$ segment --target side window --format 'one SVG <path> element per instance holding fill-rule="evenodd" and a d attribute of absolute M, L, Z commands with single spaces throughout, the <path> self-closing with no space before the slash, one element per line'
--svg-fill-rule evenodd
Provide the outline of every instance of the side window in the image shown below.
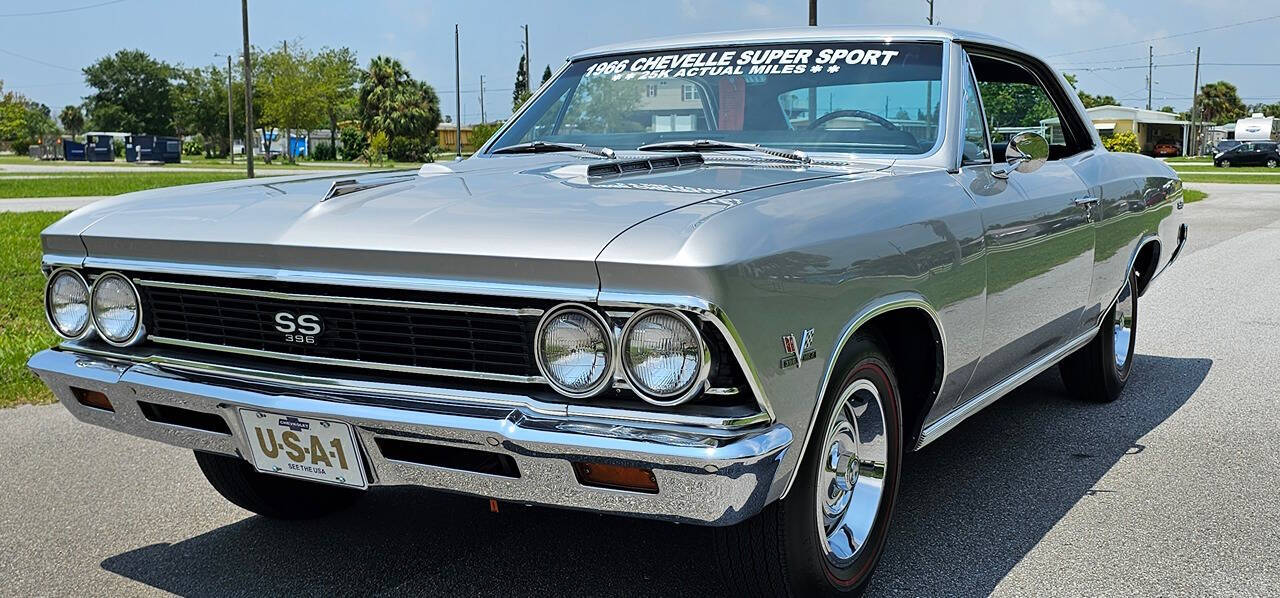
<path fill-rule="evenodd" d="M 962 151 L 962 165 L 990 163 L 991 157 L 978 90 L 970 70 L 966 69 L 965 73 L 963 94 L 964 112 L 963 146 Z"/>
<path fill-rule="evenodd" d="M 1048 89 L 1046 85 L 1057 85 L 1056 80 L 1049 79 L 1047 84 L 1028 66 L 1006 58 L 982 55 L 970 55 L 989 128 L 1000 142 L 993 144 L 994 159 L 1002 161 L 1007 138 L 1025 131 L 1035 132 L 1045 137 L 1050 146 L 1050 160 L 1055 160 L 1092 148 L 1093 142 L 1084 122 L 1073 109 L 1065 115 L 1058 107 L 1064 105 L 1071 109 L 1071 103 L 1055 103 L 1055 91 L 1059 97 L 1064 90 Z"/>

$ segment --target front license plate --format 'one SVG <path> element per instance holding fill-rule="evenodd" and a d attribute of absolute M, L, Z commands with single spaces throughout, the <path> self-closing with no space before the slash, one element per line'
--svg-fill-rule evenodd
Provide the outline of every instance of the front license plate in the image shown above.
<path fill-rule="evenodd" d="M 352 428 L 346 423 L 293 416 L 241 408 L 240 415 L 246 431 L 255 467 L 262 472 L 362 488 L 367 486 Z"/>

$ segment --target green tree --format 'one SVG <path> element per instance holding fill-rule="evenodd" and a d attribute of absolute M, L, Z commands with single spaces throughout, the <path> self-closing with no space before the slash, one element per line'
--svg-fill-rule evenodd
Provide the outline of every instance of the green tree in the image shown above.
<path fill-rule="evenodd" d="M 545 84 L 552 76 L 552 71 L 549 65 L 546 65 L 544 69 L 540 83 L 540 86 Z"/>
<path fill-rule="evenodd" d="M 1037 86 L 1020 83 L 990 82 L 980 82 L 979 86 L 984 108 L 992 128 L 1011 126 L 1028 127 L 1038 125 L 1041 120 L 1055 117 L 1057 113 L 1043 91 Z"/>
<path fill-rule="evenodd" d="M 1178 114 L 1175 108 L 1168 105 L 1160 107 L 1159 111 L 1162 112 L 1174 114 Z"/>
<path fill-rule="evenodd" d="M 312 63 L 318 86 L 317 91 L 322 104 L 324 113 L 328 119 L 331 142 L 337 139 L 338 121 L 355 113 L 356 84 L 359 80 L 360 72 L 355 52 L 345 47 L 334 49 L 325 47 L 321 49 Z"/>
<path fill-rule="evenodd" d="M 566 126 L 572 126 L 573 130 L 589 133 L 631 132 L 642 130 L 643 125 L 633 119 L 644 90 L 643 85 L 638 81 L 613 81 L 608 77 L 592 77 L 582 82 L 575 92 L 565 116 Z"/>
<path fill-rule="evenodd" d="M 61 110 L 59 117 L 64 129 L 73 136 L 84 130 L 85 119 L 81 110 L 78 106 L 68 105 Z"/>
<path fill-rule="evenodd" d="M 1260 113 L 1267 117 L 1280 118 L 1280 103 L 1256 103 L 1247 107 L 1247 112 L 1251 114 L 1256 113 Z"/>
<path fill-rule="evenodd" d="M 522 53 L 520 58 L 513 90 L 513 101 L 512 108 L 513 112 L 519 109 L 522 104 L 530 97 L 529 81 L 526 74 L 526 65 L 525 58 Z"/>
<path fill-rule="evenodd" d="M 174 129 L 181 134 L 200 135 L 202 148 L 207 156 L 220 155 L 230 152 L 231 142 L 228 138 L 227 124 L 226 71 L 216 67 L 194 68 L 176 68 L 172 95 L 174 99 Z"/>
<path fill-rule="evenodd" d="M 1240 98 L 1236 87 L 1225 81 L 1212 82 L 1202 86 L 1200 99 L 1201 115 L 1204 122 L 1211 122 L 1217 124 L 1224 124 L 1238 119 L 1248 115 L 1246 107 Z"/>
<path fill-rule="evenodd" d="M 296 43 L 291 50 L 287 42 L 282 42 L 280 46 L 258 56 L 258 62 L 261 67 L 261 75 L 255 76 L 255 96 L 260 94 L 262 98 L 262 120 L 284 129 L 282 137 L 286 155 L 290 162 L 296 162 L 290 141 L 293 130 L 316 128 L 321 125 L 324 112 L 317 69 L 312 67 L 313 55 Z"/>
<path fill-rule="evenodd" d="M 1073 74 L 1067 73 L 1063 73 L 1064 78 L 1068 81 L 1072 88 L 1077 90 L 1077 94 L 1085 108 L 1108 105 L 1120 105 L 1119 101 L 1111 95 L 1093 95 L 1078 89 L 1077 83 L 1079 79 Z"/>
<path fill-rule="evenodd" d="M 139 50 L 120 50 L 83 69 L 86 84 L 95 91 L 85 99 L 89 118 L 96 129 L 153 134 L 173 134 L 172 67 Z"/>
<path fill-rule="evenodd" d="M 374 134 L 385 133 L 388 147 L 398 138 L 405 138 L 412 141 L 421 152 L 434 147 L 436 131 L 441 119 L 438 96 L 430 85 L 414 79 L 398 60 L 384 56 L 377 56 L 371 60 L 367 69 L 361 73 L 358 91 L 358 114 L 361 128 L 372 144 Z"/>

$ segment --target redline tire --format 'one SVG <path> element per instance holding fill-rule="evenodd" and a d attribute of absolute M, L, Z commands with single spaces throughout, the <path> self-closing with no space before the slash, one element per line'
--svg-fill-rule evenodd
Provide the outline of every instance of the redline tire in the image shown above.
<path fill-rule="evenodd" d="M 715 530 L 716 556 L 731 593 L 737 596 L 858 596 L 865 590 L 882 554 L 900 481 L 903 446 L 902 414 L 896 378 L 885 353 L 873 337 L 858 332 L 847 345 L 832 380 L 837 381 L 825 397 L 795 481 L 787 497 L 765 508 L 760 514 L 740 524 Z M 862 542 L 849 554 L 833 554 L 835 544 L 825 530 L 843 531 L 844 518 L 835 523 L 829 507 L 854 504 L 853 498 L 841 501 L 840 474 L 857 478 L 847 491 L 851 497 L 864 487 L 856 485 L 865 477 L 881 486 L 876 508 L 859 512 L 844 511 L 851 516 L 870 512 L 870 519 L 856 518 L 850 538 L 865 532 Z M 854 437 L 871 441 L 857 446 L 855 455 L 836 455 L 831 440 L 846 440 L 841 412 L 852 404 L 854 409 L 843 411 L 856 421 Z M 878 400 L 883 432 L 883 452 L 877 452 L 874 433 L 862 418 L 871 412 L 873 395 Z M 884 462 L 878 465 L 868 456 L 884 454 Z M 855 475 L 849 471 L 850 464 L 859 472 Z"/>

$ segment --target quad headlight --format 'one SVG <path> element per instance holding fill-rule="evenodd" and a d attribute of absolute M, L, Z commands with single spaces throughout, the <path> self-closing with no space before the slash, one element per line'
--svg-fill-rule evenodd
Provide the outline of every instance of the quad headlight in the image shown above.
<path fill-rule="evenodd" d="M 140 337 L 141 321 L 141 312 L 139 295 L 132 282 L 119 273 L 112 272 L 100 276 L 93 284 L 90 300 L 91 314 L 95 329 L 101 337 L 109 343 L 120 346 L 132 344 Z"/>
<path fill-rule="evenodd" d="M 700 334 L 689 318 L 678 312 L 656 309 L 635 314 L 628 323 L 621 336 L 621 361 L 629 382 L 645 401 L 665 406 L 680 404 L 697 393 L 697 385 L 706 379 L 710 367 L 708 350 Z"/>
<path fill-rule="evenodd" d="M 90 327 L 89 289 L 83 277 L 74 270 L 61 269 L 54 272 L 47 283 L 45 300 L 46 312 L 49 323 L 58 334 L 69 339 L 78 339 L 88 334 Z"/>
<path fill-rule="evenodd" d="M 535 348 L 536 360 L 543 375 L 558 392 L 573 399 L 591 396 L 603 390 L 610 382 L 614 364 L 612 339 L 606 324 L 598 314 L 583 306 L 568 304 L 556 309 L 544 316 L 536 334 Z"/>

